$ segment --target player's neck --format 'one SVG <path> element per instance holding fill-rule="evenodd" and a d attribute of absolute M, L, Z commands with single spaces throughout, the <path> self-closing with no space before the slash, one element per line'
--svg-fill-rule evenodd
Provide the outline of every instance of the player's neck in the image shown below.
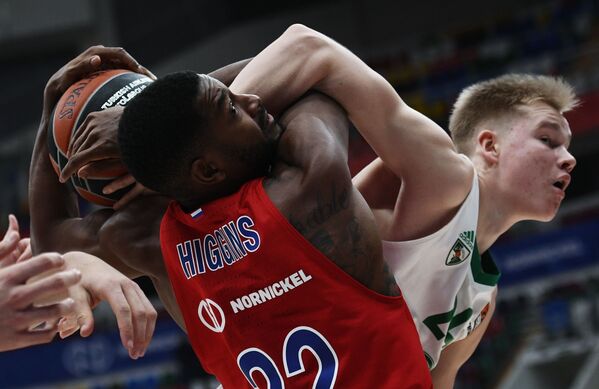
<path fill-rule="evenodd" d="M 519 220 L 517 215 L 513 212 L 513 206 L 506 197 L 502 196 L 501 190 L 495 185 L 497 179 L 482 172 L 479 175 L 479 193 L 480 199 L 477 232 L 477 240 L 478 248 L 481 253 L 489 249 L 494 242 L 513 225 Z"/>
<path fill-rule="evenodd" d="M 227 182 L 214 185 L 202 186 L 196 186 L 194 190 L 190 191 L 189 196 L 175 199 L 180 203 L 181 207 L 184 211 L 192 211 L 206 204 L 218 199 L 234 194 L 245 182 Z"/>

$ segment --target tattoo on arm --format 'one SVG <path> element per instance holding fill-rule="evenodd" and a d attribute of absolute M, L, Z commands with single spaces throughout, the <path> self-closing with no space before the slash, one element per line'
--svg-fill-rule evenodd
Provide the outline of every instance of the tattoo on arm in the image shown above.
<path fill-rule="evenodd" d="M 325 255 L 330 258 L 334 253 L 335 243 L 333 239 L 326 229 L 319 229 L 312 234 L 309 238 L 309 241 L 316 247 Z"/>
<path fill-rule="evenodd" d="M 364 231 L 359 219 L 354 213 L 342 215 L 342 212 L 350 209 L 351 186 L 340 190 L 334 183 L 328 188 L 328 192 L 319 192 L 316 196 L 315 206 L 302 215 L 289 215 L 289 221 L 299 233 L 303 235 L 313 246 L 330 259 L 345 272 L 360 282 L 365 285 L 373 285 L 380 274 L 380 270 L 384 271 L 383 276 L 384 283 L 382 292 L 390 296 L 399 296 L 399 290 L 395 281 L 384 263 L 384 269 L 373 264 L 371 256 L 376 251 L 371 240 L 376 238 Z M 332 219 L 340 214 L 341 218 Z"/>
<path fill-rule="evenodd" d="M 318 236 L 322 237 L 325 230 L 322 225 L 335 215 L 349 208 L 349 202 L 350 188 L 344 188 L 341 193 L 337 193 L 337 188 L 333 182 L 330 192 L 323 196 L 322 192 L 316 195 L 316 206 L 305 215 L 295 216 L 292 213 L 289 217 L 290 223 L 305 237 L 310 240 L 314 237 Z M 316 247 L 320 248 L 317 244 Z M 330 240 L 330 235 L 328 234 Z"/>
<path fill-rule="evenodd" d="M 349 189 L 345 188 L 339 193 L 337 193 L 337 189 L 334 183 L 333 183 L 330 194 L 328 192 L 324 197 L 321 193 L 317 194 L 316 206 L 312 211 L 308 213 L 305 223 L 309 229 L 316 228 L 323 224 L 335 215 L 349 208 Z"/>

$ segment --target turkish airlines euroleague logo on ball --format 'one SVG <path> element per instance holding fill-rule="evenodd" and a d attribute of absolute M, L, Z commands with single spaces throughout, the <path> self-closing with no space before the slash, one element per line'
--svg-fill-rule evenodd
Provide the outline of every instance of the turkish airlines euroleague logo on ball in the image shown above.
<path fill-rule="evenodd" d="M 199 318 L 204 325 L 209 329 L 214 332 L 218 333 L 222 333 L 224 329 L 225 325 L 225 317 L 224 313 L 222 309 L 218 304 L 213 301 L 209 299 L 205 299 L 200 302 L 198 309 L 198 314 Z"/>

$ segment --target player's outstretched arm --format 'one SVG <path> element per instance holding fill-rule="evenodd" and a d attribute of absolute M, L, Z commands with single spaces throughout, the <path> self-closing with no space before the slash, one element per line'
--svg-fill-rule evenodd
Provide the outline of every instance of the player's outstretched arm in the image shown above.
<path fill-rule="evenodd" d="M 91 310 L 101 301 L 107 301 L 116 316 L 122 344 L 128 351 L 131 358 L 136 359 L 144 355 L 154 332 L 157 313 L 150 302 L 137 284 L 97 257 L 81 252 L 70 252 L 63 255 L 68 268 L 79 269 L 81 276 L 81 282 L 69 288 L 69 295 L 75 302 L 73 311 L 63 317 L 58 326 L 61 338 L 67 337 L 79 330 L 82 337 L 87 337 L 94 331 L 94 318 Z"/>
<path fill-rule="evenodd" d="M 409 107 L 398 95 L 388 82 L 347 49 L 324 35 L 301 25 L 293 25 L 287 31 L 252 60 L 231 85 L 232 91 L 250 91 L 260 96 L 269 110 L 279 112 L 310 89 L 316 89 L 334 98 L 347 112 L 351 120 L 385 163 L 401 180 L 406 189 L 419 193 L 422 202 L 437 204 L 445 202 L 458 205 L 469 191 L 473 172 L 471 165 L 458 155 L 449 136 L 430 119 Z M 430 191 L 432 184 L 444 191 Z M 436 194 L 443 192 L 443 200 Z"/>

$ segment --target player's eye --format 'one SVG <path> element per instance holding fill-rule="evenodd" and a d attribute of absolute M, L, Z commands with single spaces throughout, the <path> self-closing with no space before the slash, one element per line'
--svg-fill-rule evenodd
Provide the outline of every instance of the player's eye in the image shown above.
<path fill-rule="evenodd" d="M 238 114 L 237 113 L 237 109 L 234 104 L 232 100 L 229 101 L 230 108 L 230 112 L 234 115 Z"/>
<path fill-rule="evenodd" d="M 540 139 L 540 141 L 551 147 L 553 146 L 553 143 L 551 139 L 547 136 L 541 136 Z"/>

